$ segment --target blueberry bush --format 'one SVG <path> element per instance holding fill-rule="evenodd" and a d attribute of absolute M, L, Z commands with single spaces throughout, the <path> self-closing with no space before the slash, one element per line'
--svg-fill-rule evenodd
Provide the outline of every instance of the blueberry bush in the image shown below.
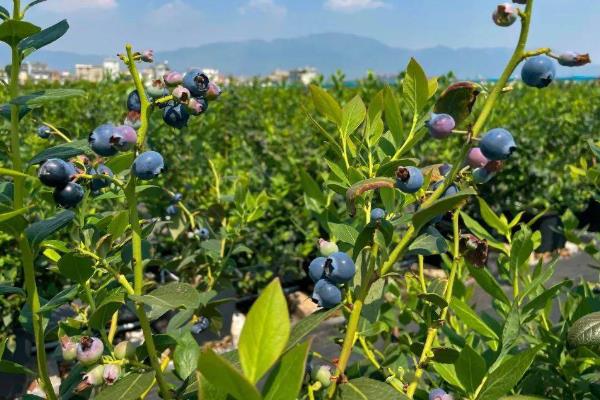
<path fill-rule="evenodd" d="M 501 4 L 492 13 L 493 22 L 504 29 L 520 22 L 520 36 L 514 52 L 499 80 L 492 85 L 431 78 L 413 58 L 394 85 L 385 85 L 370 74 L 353 90 L 343 87 L 343 72 L 335 74 L 331 91 L 318 84 L 300 88 L 231 85 L 225 94 L 200 70 L 172 71 L 146 86 L 140 79 L 139 64 L 154 62 L 152 50 L 136 51 L 129 43 L 119 56 L 129 73 L 129 81 L 22 89 L 17 82 L 21 64 L 31 53 L 60 38 L 69 29 L 66 20 L 44 29 L 24 20 L 28 9 L 41 1 L 13 1 L 12 12 L 0 7 L 0 40 L 11 48 L 11 64 L 0 113 L 4 119 L 0 195 L 0 241 L 16 251 L 0 258 L 1 294 L 5 336 L 0 342 L 0 372 L 28 376 L 37 389 L 23 398 L 132 400 L 156 395 L 164 399 L 416 399 L 443 400 L 592 399 L 600 396 L 598 383 L 599 305 L 595 284 L 555 279 L 558 256 L 529 263 L 542 238 L 534 223 L 551 209 L 565 214 L 565 235 L 597 258 L 597 241 L 580 237 L 575 215 L 597 193 L 599 146 L 594 142 L 596 85 L 555 88 L 556 63 L 571 68 L 591 62 L 588 54 L 526 48 L 535 0 Z M 235 349 L 222 352 L 197 344 L 196 335 L 208 329 L 220 331 L 219 305 L 233 300 L 221 295 L 231 288 L 239 295 L 260 293 L 249 310 Z M 313 288 L 311 298 L 319 309 L 292 326 L 282 282 L 304 278 L 305 272 Z M 1 356 L 11 348 L 10 328 L 18 325 L 35 339 L 36 371 Z M 313 350 L 311 332 L 333 315 L 344 315 L 344 322 L 331 346 L 338 354 L 333 358 Z M 59 342 L 55 354 L 67 366 L 60 386 L 51 381 L 46 343 Z M 144 341 L 123 340 L 117 333 L 121 316 L 133 312 Z M 431 276 L 424 263 L 433 255 L 441 260 L 441 273 Z M 551 188 L 540 195 L 529 189 L 530 184 Z M 520 65 L 521 83 L 509 80 Z M 538 130 L 556 126 L 552 136 Z"/>

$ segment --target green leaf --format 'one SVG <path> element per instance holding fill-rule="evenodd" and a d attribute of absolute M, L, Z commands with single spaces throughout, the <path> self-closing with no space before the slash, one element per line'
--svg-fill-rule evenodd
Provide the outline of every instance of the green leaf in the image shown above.
<path fill-rule="evenodd" d="M 354 244 L 357 239 L 359 234 L 357 230 L 353 227 L 347 224 L 341 224 L 330 222 L 329 225 L 330 230 L 330 234 L 340 241 L 350 244 Z"/>
<path fill-rule="evenodd" d="M 506 396 L 501 398 L 500 400 L 548 400 L 547 398 L 535 396 L 523 395 L 514 395 L 510 396 Z"/>
<path fill-rule="evenodd" d="M 468 197 L 477 194 L 472 188 L 468 188 L 453 195 L 439 199 L 428 207 L 422 208 L 414 214 L 412 219 L 414 228 L 418 232 L 423 226 L 436 217 L 456 208 L 465 201 Z"/>
<path fill-rule="evenodd" d="M 98 330 L 105 328 L 106 324 L 111 318 L 114 313 L 125 303 L 125 293 L 121 287 L 110 290 L 105 289 L 98 294 L 96 300 L 96 309 L 89 319 L 89 326 Z"/>
<path fill-rule="evenodd" d="M 340 126 L 340 129 L 343 135 L 346 136 L 352 134 L 363 122 L 366 116 L 366 109 L 364 104 L 362 100 L 358 94 L 343 106 L 342 111 L 342 122 Z"/>
<path fill-rule="evenodd" d="M 42 242 L 43 240 L 71 223 L 75 216 L 74 212 L 70 210 L 65 210 L 48 219 L 34 223 L 25 229 L 25 234 L 31 246 L 35 246 Z"/>
<path fill-rule="evenodd" d="M 589 314 L 582 317 L 573 323 L 568 332 L 568 342 L 571 347 L 585 346 L 596 346 L 600 345 L 600 312 L 596 312 Z"/>
<path fill-rule="evenodd" d="M 491 339 L 499 340 L 497 335 L 467 304 L 457 298 L 453 298 L 451 301 L 450 306 L 460 320 L 469 327 L 484 336 Z"/>
<path fill-rule="evenodd" d="M 512 306 L 508 314 L 504 324 L 502 335 L 502 352 L 506 354 L 512 347 L 516 341 L 519 335 L 521 322 L 520 321 L 520 315 L 518 303 L 515 302 Z"/>
<path fill-rule="evenodd" d="M 552 286 L 551 288 L 547 289 L 539 295 L 533 299 L 523 307 L 523 315 L 528 316 L 524 318 L 526 323 L 533 316 L 535 315 L 535 311 L 539 310 L 545 307 L 548 301 L 554 298 L 561 288 L 572 285 L 572 281 L 566 280 Z"/>
<path fill-rule="evenodd" d="M 294 347 L 290 350 L 282 357 L 280 362 L 270 374 L 266 382 L 263 390 L 264 396 L 264 400 L 295 400 L 297 397 L 301 388 L 303 378 L 305 374 L 305 366 L 310 345 L 310 340 Z"/>
<path fill-rule="evenodd" d="M 534 245 L 531 230 L 525 225 L 521 225 L 521 229 L 515 234 L 511 244 L 510 255 L 510 265 L 512 272 L 527 263 L 534 249 Z"/>
<path fill-rule="evenodd" d="M 339 385 L 339 395 L 337 398 L 340 400 L 381 400 L 385 399 L 406 400 L 410 400 L 407 396 L 397 391 L 389 384 L 376 380 L 364 377 L 353 379 L 346 383 Z"/>
<path fill-rule="evenodd" d="M 461 211 L 460 214 L 462 219 L 469 231 L 479 238 L 486 240 L 489 246 L 506 253 L 505 247 L 503 243 L 497 241 L 481 224 L 467 214 Z"/>
<path fill-rule="evenodd" d="M 0 6 L 0 19 L 5 20 L 10 18 L 10 12 L 4 7 Z"/>
<path fill-rule="evenodd" d="M 315 108 L 324 116 L 329 120 L 339 126 L 342 122 L 342 110 L 337 102 L 328 92 L 323 89 L 319 87 L 314 85 L 310 85 L 309 87 Z"/>
<path fill-rule="evenodd" d="M 114 384 L 109 386 L 105 386 L 94 398 L 96 400 L 136 400 L 149 389 L 153 386 L 155 372 L 151 371 L 143 374 L 135 373 L 130 374 L 119 380 Z"/>
<path fill-rule="evenodd" d="M 215 354 L 211 349 L 208 349 L 201 353 L 198 363 L 198 369 L 207 380 L 219 390 L 229 394 L 237 400 L 261 400 L 262 398 L 257 390 L 242 374 L 226 361 Z"/>
<path fill-rule="evenodd" d="M 481 215 L 485 222 L 499 233 L 505 235 L 510 232 L 510 228 L 508 227 L 508 223 L 504 222 L 491 208 L 485 201 L 482 197 L 478 197 Z"/>
<path fill-rule="evenodd" d="M 302 169 L 300 169 L 300 175 L 302 187 L 307 196 L 314 199 L 320 203 L 325 203 L 325 196 L 323 193 L 323 189 L 319 186 L 315 180 Z"/>
<path fill-rule="evenodd" d="M 454 386 L 463 390 L 462 384 L 457 375 L 455 367 L 453 364 L 447 364 L 435 362 L 432 363 L 433 367 L 437 374 L 441 376 L 445 381 Z"/>
<path fill-rule="evenodd" d="M 24 21 L 19 21 L 11 19 L 8 19 L 0 24 L 0 41 L 7 43 L 10 46 L 16 45 L 22 40 L 40 31 L 41 28 L 31 23 Z"/>
<path fill-rule="evenodd" d="M 392 134 L 396 146 L 400 146 L 404 137 L 403 125 L 399 101 L 396 95 L 390 87 L 387 85 L 384 89 L 384 107 L 385 119 L 387 126 Z"/>
<path fill-rule="evenodd" d="M 21 41 L 18 46 L 19 51 L 21 51 L 24 59 L 26 57 L 35 51 L 55 41 L 64 35 L 70 27 L 66 20 L 63 20 Z"/>
<path fill-rule="evenodd" d="M 445 253 L 449 249 L 446 241 L 439 231 L 433 227 L 429 227 L 426 231 L 414 240 L 409 247 L 409 254 L 416 254 L 426 256 Z"/>
<path fill-rule="evenodd" d="M 238 349 L 242 370 L 251 383 L 256 383 L 274 364 L 285 349 L 290 333 L 290 324 L 287 303 L 278 279 L 274 279 L 264 290 L 250 309 L 240 336 Z"/>
<path fill-rule="evenodd" d="M 435 113 L 443 113 L 451 115 L 454 119 L 456 123 L 456 126 L 460 126 L 470 115 L 478 95 L 481 93 L 481 86 L 472 82 L 456 82 L 448 87 L 440 96 L 435 105 L 434 110 Z"/>
<path fill-rule="evenodd" d="M 43 313 L 47 312 L 52 311 L 67 303 L 71 301 L 77 296 L 78 292 L 78 286 L 73 286 L 65 289 L 60 292 L 56 295 L 49 301 L 40 308 L 39 313 Z"/>
<path fill-rule="evenodd" d="M 96 262 L 89 257 L 77 254 L 67 253 L 61 257 L 58 263 L 58 268 L 62 275 L 78 283 L 85 283 L 94 273 L 94 266 Z"/>
<path fill-rule="evenodd" d="M 0 116 L 1 116 L 5 119 L 10 122 L 11 120 L 11 105 L 9 104 L 3 104 L 1 105 L 0 106 Z M 31 111 L 32 111 L 32 108 L 28 107 L 19 107 L 19 111 L 18 118 L 20 120 L 25 116 Z"/>
<path fill-rule="evenodd" d="M 287 347 L 286 347 L 285 351 L 287 351 L 301 342 L 301 340 L 316 328 L 325 320 L 330 317 L 338 311 L 341 305 L 328 310 L 324 309 L 315 312 L 309 316 L 302 319 L 297 323 L 292 328 Z"/>
<path fill-rule="evenodd" d="M 0 360 L 0 373 L 12 374 L 17 375 L 31 375 L 35 377 L 36 373 L 28 368 L 13 361 L 7 360 Z"/>
<path fill-rule="evenodd" d="M 125 153 L 121 153 L 112 157 L 105 163 L 107 167 L 111 169 L 115 175 L 125 170 L 130 168 L 134 160 L 134 152 L 127 152 Z"/>
<path fill-rule="evenodd" d="M 175 310 L 181 307 L 190 309 L 194 309 L 200 306 L 201 298 L 200 293 L 192 286 L 186 283 L 178 282 L 173 282 L 160 287 L 145 295 L 130 295 L 129 297 L 135 301 L 145 304 L 151 307 L 149 318 L 154 319 L 159 317 L 170 310 Z"/>
<path fill-rule="evenodd" d="M 600 159 L 600 146 L 596 145 L 591 138 L 588 140 L 588 144 L 590 148 L 594 154 L 596 158 Z"/>
<path fill-rule="evenodd" d="M 26 11 L 33 7 L 34 6 L 41 3 L 47 1 L 45 0 L 35 0 L 26 5 L 22 12 L 22 15 L 24 15 Z"/>
<path fill-rule="evenodd" d="M 126 209 L 115 214 L 112 219 L 107 228 L 108 232 L 112 235 L 113 239 L 117 239 L 126 231 L 129 224 L 129 213 Z"/>
<path fill-rule="evenodd" d="M 507 358 L 493 371 L 489 374 L 476 400 L 496 400 L 506 394 L 516 386 L 529 368 L 541 346 L 537 346 L 522 352 L 514 356 Z"/>
<path fill-rule="evenodd" d="M 37 164 L 45 161 L 51 158 L 59 158 L 65 160 L 67 160 L 78 155 L 89 152 L 89 148 L 88 141 L 84 139 L 76 140 L 68 143 L 64 143 L 44 150 L 35 156 L 29 161 L 29 165 Z"/>
<path fill-rule="evenodd" d="M 11 100 L 11 104 L 22 106 L 37 107 L 42 106 L 48 103 L 85 95 L 84 91 L 80 89 L 45 89 L 47 90 L 29 93 Z"/>
<path fill-rule="evenodd" d="M 486 360 L 476 352 L 467 344 L 462 350 L 454 365 L 457 376 L 465 390 L 469 394 L 473 394 L 476 390 L 485 376 L 487 369 Z"/>
<path fill-rule="evenodd" d="M 175 368 L 181 378 L 186 379 L 195 371 L 200 353 L 200 348 L 196 341 L 189 331 L 177 341 L 173 357 Z"/>
<path fill-rule="evenodd" d="M 32 176 L 15 170 L 0 167 L 0 175 L 7 176 L 16 177 L 20 177 L 29 179 L 33 178 Z"/>
<path fill-rule="evenodd" d="M 426 104 L 429 96 L 429 89 L 428 80 L 424 71 L 417 61 L 412 57 L 406 69 L 406 74 L 402 85 L 403 89 L 404 98 L 415 115 L 421 112 Z"/>
<path fill-rule="evenodd" d="M 486 268 L 478 268 L 473 266 L 469 263 L 466 263 L 470 273 L 483 290 L 484 290 L 494 298 L 510 306 L 510 301 L 500 285 L 492 275 Z"/>
<path fill-rule="evenodd" d="M 436 293 L 419 293 L 418 297 L 428 302 L 437 306 L 441 309 L 442 309 L 448 306 L 448 304 L 444 298 Z"/>
<path fill-rule="evenodd" d="M 31 207 L 25 207 L 19 209 L 7 212 L 1 213 L 0 214 L 0 222 L 2 222 L 10 220 L 17 216 L 25 214 L 30 208 Z"/>
<path fill-rule="evenodd" d="M 18 294 L 26 297 L 26 293 L 22 288 L 5 285 L 0 284 L 0 295 L 9 294 Z"/>
<path fill-rule="evenodd" d="M 546 268 L 527 285 L 521 294 L 521 299 L 524 299 L 541 285 L 542 285 L 554 275 L 555 267 L 560 257 L 557 256 L 544 267 Z M 540 259 L 540 263 L 542 263 L 544 259 Z"/>

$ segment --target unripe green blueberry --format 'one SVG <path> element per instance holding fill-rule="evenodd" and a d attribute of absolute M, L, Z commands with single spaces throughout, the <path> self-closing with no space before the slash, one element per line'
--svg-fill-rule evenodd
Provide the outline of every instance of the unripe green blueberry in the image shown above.
<path fill-rule="evenodd" d="M 77 343 L 72 341 L 69 337 L 63 336 L 60 340 L 61 344 L 62 356 L 65 361 L 72 361 L 76 359 L 77 355 Z"/>
<path fill-rule="evenodd" d="M 327 241 L 326 240 L 321 238 L 318 242 L 319 250 L 320 252 L 323 257 L 327 257 L 334 253 L 338 252 L 340 250 L 339 249 L 336 243 Z"/>
<path fill-rule="evenodd" d="M 98 386 L 104 384 L 104 365 L 97 365 L 84 375 L 83 381 L 88 384 L 94 386 Z"/>
<path fill-rule="evenodd" d="M 137 346 L 131 342 L 126 340 L 119 343 L 115 346 L 114 351 L 114 355 L 116 359 L 121 360 L 134 358 Z"/>
<path fill-rule="evenodd" d="M 104 366 L 103 374 L 103 378 L 105 382 L 109 385 L 111 385 L 118 380 L 121 374 L 121 368 L 119 365 L 115 364 L 109 364 Z"/>
<path fill-rule="evenodd" d="M 322 386 L 326 388 L 330 386 L 331 382 L 331 367 L 323 365 L 318 368 L 313 368 L 311 374 L 311 378 L 315 381 L 320 382 Z"/>

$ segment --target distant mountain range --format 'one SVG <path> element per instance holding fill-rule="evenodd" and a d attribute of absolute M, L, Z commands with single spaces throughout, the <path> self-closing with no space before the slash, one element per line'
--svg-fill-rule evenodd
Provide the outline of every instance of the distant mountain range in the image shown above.
<path fill-rule="evenodd" d="M 460 78 L 495 78 L 499 76 L 512 51 L 508 48 L 461 48 L 437 47 L 415 50 L 393 47 L 373 39 L 349 34 L 327 33 L 287 39 L 278 39 L 270 41 L 256 40 L 217 43 L 202 45 L 197 47 L 155 52 L 157 61 L 168 60 L 170 66 L 174 69 L 184 70 L 191 66 L 207 68 L 215 68 L 226 74 L 243 75 L 266 75 L 278 68 L 289 69 L 306 66 L 314 67 L 327 76 L 340 68 L 350 80 L 364 75 L 368 69 L 380 74 L 394 74 L 404 69 L 410 57 L 415 57 L 423 66 L 429 75 L 439 75 L 452 71 Z M 29 60 L 45 62 L 53 68 L 71 71 L 76 63 L 100 64 L 106 55 L 79 54 L 61 51 L 46 51 L 42 50 L 31 55 Z M 559 76 L 583 75 L 590 76 L 600 76 L 600 65 L 591 65 L 577 69 L 559 68 Z M 4 48 L 0 52 L 0 60 L 8 60 L 9 53 Z"/>

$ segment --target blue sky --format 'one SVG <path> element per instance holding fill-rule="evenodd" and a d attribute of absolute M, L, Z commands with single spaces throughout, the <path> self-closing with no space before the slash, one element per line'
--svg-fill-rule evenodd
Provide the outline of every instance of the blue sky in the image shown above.
<path fill-rule="evenodd" d="M 213 42 L 294 37 L 323 32 L 344 32 L 374 38 L 390 45 L 407 48 L 422 48 L 440 45 L 452 47 L 512 47 L 518 33 L 517 24 L 509 28 L 500 28 L 491 23 L 490 14 L 499 1 L 489 0 L 161 0 L 49 0 L 33 8 L 29 17 L 44 27 L 64 17 L 68 18 L 72 28 L 64 38 L 52 45 L 49 49 L 95 54 L 113 54 L 120 50 L 124 42 L 130 41 L 138 48 L 152 48 L 159 50 L 186 47 Z M 534 47 L 548 46 L 560 50 L 571 49 L 600 55 L 600 0 L 537 0 L 535 16 L 530 44 Z M 13 2 L 1 0 L 0 4 L 8 6 Z"/>

